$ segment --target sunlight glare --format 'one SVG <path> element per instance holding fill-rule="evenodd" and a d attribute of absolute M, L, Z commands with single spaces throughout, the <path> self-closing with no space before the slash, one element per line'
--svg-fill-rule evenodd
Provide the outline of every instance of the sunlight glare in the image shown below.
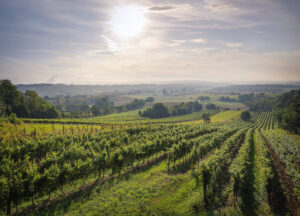
<path fill-rule="evenodd" d="M 144 25 L 145 19 L 144 14 L 142 8 L 132 5 L 128 5 L 130 6 L 125 6 L 116 8 L 113 12 L 112 17 L 110 23 L 112 30 L 115 34 L 121 38 L 127 39 L 128 38 L 137 36 L 141 31 Z"/>

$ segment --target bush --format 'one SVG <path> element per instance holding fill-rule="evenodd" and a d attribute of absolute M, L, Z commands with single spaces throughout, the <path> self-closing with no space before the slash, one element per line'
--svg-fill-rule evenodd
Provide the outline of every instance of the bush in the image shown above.
<path fill-rule="evenodd" d="M 206 109 L 210 110 L 214 110 L 217 109 L 216 105 L 211 103 L 210 103 L 206 105 Z"/>
<path fill-rule="evenodd" d="M 204 113 L 202 116 L 202 117 L 204 121 L 204 122 L 209 123 L 211 121 L 210 116 L 208 113 Z"/>
<path fill-rule="evenodd" d="M 249 112 L 250 111 L 243 111 L 240 116 L 242 120 L 247 121 L 251 118 L 251 116 Z"/>
<path fill-rule="evenodd" d="M 18 119 L 15 113 L 11 113 L 9 117 L 8 116 L 8 121 L 13 124 L 21 124 L 21 120 Z"/>

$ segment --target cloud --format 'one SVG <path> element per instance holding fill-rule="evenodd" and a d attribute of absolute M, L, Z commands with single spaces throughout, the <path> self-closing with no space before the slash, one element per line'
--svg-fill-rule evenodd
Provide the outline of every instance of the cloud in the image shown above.
<path fill-rule="evenodd" d="M 204 39 L 200 38 L 195 38 L 197 39 L 193 39 L 190 41 L 197 43 L 204 43 L 205 42 Z"/>
<path fill-rule="evenodd" d="M 172 47 L 178 46 L 186 42 L 185 40 L 172 40 L 171 44 L 168 45 Z"/>
<path fill-rule="evenodd" d="M 226 46 L 232 48 L 236 48 L 241 47 L 244 45 L 241 43 L 227 43 Z"/>
<path fill-rule="evenodd" d="M 283 8 L 288 6 L 278 0 L 208 0 L 196 1 L 166 0 L 162 1 L 154 0 L 104 0 L 44 1 L 30 0 L 17 2 L 0 0 L 0 48 L 0 76 L 9 78 L 20 83 L 41 82 L 72 82 L 77 83 L 100 82 L 122 82 L 136 80 L 140 82 L 164 79 L 209 79 L 213 80 L 230 79 L 267 79 L 272 72 L 277 75 L 271 79 L 299 79 L 299 53 L 291 55 L 294 49 L 300 50 L 299 36 L 300 32 L 298 27 L 300 15 L 294 11 Z M 143 9 L 145 16 L 145 24 L 143 30 L 134 38 L 121 40 L 112 33 L 110 21 L 116 7 L 122 7 L 127 4 L 135 4 Z M 14 13 L 14 19 L 9 15 Z"/>
<path fill-rule="evenodd" d="M 105 41 L 107 45 L 108 51 L 111 53 L 118 53 L 120 52 L 120 48 L 113 40 L 108 37 L 104 35 L 102 35 L 102 37 Z"/>
<path fill-rule="evenodd" d="M 162 11 L 171 10 L 177 8 L 174 6 L 167 5 L 165 6 L 154 6 L 149 8 L 150 11 Z"/>
<path fill-rule="evenodd" d="M 205 1 L 206 3 L 205 8 L 208 9 L 213 12 L 218 13 L 222 13 L 235 12 L 239 10 L 238 8 L 233 5 L 226 3 L 211 3 L 211 1 Z"/>

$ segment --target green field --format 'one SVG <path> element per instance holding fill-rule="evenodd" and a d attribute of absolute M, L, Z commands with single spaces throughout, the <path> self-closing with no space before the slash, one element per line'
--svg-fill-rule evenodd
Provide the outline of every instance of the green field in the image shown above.
<path fill-rule="evenodd" d="M 212 103 L 218 105 L 216 106 L 231 108 L 238 108 L 245 109 L 245 105 L 243 103 L 235 102 L 225 102 L 219 101 L 219 98 L 223 96 L 229 96 L 227 95 L 218 94 L 202 93 L 187 93 L 189 94 L 184 94 L 169 96 L 165 96 L 158 94 L 147 94 L 139 95 L 141 94 L 133 95 L 126 95 L 126 97 L 130 97 L 134 98 L 143 99 L 147 97 L 153 97 L 155 98 L 155 102 L 161 102 L 167 105 L 170 104 L 174 104 L 184 102 L 193 101 L 197 100 L 198 97 L 203 96 L 207 96 L 211 99 L 203 101 L 200 101 L 200 103 L 205 104 Z M 230 98 L 238 99 L 238 95 L 230 95 Z"/>
<path fill-rule="evenodd" d="M 12 125 L 3 121 L 0 130 L 1 138 L 1 209 L 0 214 L 4 215 L 9 203 L 13 213 L 17 215 L 220 215 L 272 215 L 295 214 L 297 203 L 292 203 L 299 195 L 299 168 L 293 164 L 299 157 L 299 139 L 276 127 L 271 113 L 253 113 L 250 122 L 240 121 L 240 111 L 226 111 L 217 113 L 211 117 L 211 123 L 203 123 L 198 113 L 157 120 L 137 119 L 137 110 L 93 119 L 89 124 L 63 124 L 63 120 L 55 124 L 38 123 Z M 105 124 L 103 119 L 121 121 L 133 122 L 136 124 Z M 285 170 L 284 174 L 277 166 L 276 154 Z M 293 185 L 286 185 L 286 178 L 290 179 Z M 270 200 L 269 193 L 277 195 Z M 93 124 L 102 121 L 101 125 Z M 281 155 L 289 154 L 287 158 Z M 24 160 L 15 160 L 16 157 Z"/>
<path fill-rule="evenodd" d="M 216 110 L 212 110 L 206 111 L 196 112 L 189 114 L 169 117 L 156 119 L 147 118 L 139 116 L 138 113 L 139 110 L 132 110 L 134 111 L 121 112 L 103 116 L 87 118 L 77 119 L 51 119 L 53 120 L 48 119 L 42 120 L 44 119 L 21 119 L 26 123 L 54 123 L 77 124 L 103 124 L 107 125 L 120 124 L 144 124 L 167 123 L 176 123 L 180 122 L 193 121 L 202 119 L 203 113 L 208 113 L 212 115 L 220 111 Z"/>

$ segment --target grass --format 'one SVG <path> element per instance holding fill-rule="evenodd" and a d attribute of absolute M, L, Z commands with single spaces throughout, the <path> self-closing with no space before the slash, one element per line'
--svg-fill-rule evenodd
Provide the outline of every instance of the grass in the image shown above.
<path fill-rule="evenodd" d="M 223 122 L 232 121 L 238 119 L 240 117 L 241 111 L 234 111 L 230 110 L 228 111 L 220 112 L 215 115 L 211 117 L 211 122 Z"/>
<path fill-rule="evenodd" d="M 5 141 L 11 137 L 15 137 L 24 138 L 22 137 L 38 138 L 46 136 L 59 135 L 74 135 L 86 133 L 94 133 L 110 131 L 117 128 L 121 128 L 113 125 L 113 129 L 110 125 L 76 125 L 60 124 L 38 123 L 40 124 L 30 123 L 26 123 L 14 125 L 9 123 L 2 123 L 0 126 L 0 135 Z"/>
<path fill-rule="evenodd" d="M 203 112 L 208 112 L 215 115 L 216 111 L 209 111 L 195 112 L 190 114 L 170 117 L 157 119 L 153 119 L 142 117 L 138 115 L 138 110 L 134 111 L 130 111 L 121 113 L 111 114 L 109 115 L 90 118 L 76 119 L 54 119 L 56 120 L 48 119 L 22 119 L 26 123 L 48 123 L 73 124 L 90 124 L 88 125 L 97 124 L 117 125 L 124 124 L 143 124 L 164 123 L 175 123 L 187 121 L 192 121 L 201 119 Z"/>
<path fill-rule="evenodd" d="M 66 200 L 41 211 L 37 213 L 40 215 L 65 215 L 124 215 L 145 215 L 149 214 L 154 215 L 185 215 L 190 211 L 190 207 L 189 203 L 196 197 L 200 197 L 200 192 L 195 191 L 197 187 L 195 180 L 188 174 L 168 175 L 166 171 L 166 160 L 160 163 L 147 170 L 133 174 L 127 179 L 117 180 L 95 187 L 93 190 L 83 193 L 81 197 Z"/>
<path fill-rule="evenodd" d="M 239 108 L 244 109 L 245 105 L 241 103 L 237 102 L 224 102 L 217 100 L 222 96 L 238 99 L 238 95 L 224 95 L 220 94 L 216 95 L 217 94 L 199 93 L 183 93 L 179 94 L 170 96 L 164 96 L 161 94 L 155 94 L 135 95 L 126 95 L 126 96 L 134 98 L 143 99 L 150 96 L 155 98 L 155 103 L 157 102 L 161 102 L 167 105 L 170 104 L 178 103 L 183 102 L 194 101 L 200 96 L 209 96 L 211 100 L 207 101 L 200 101 L 201 104 L 205 104 L 212 103 L 216 104 L 217 106 L 231 108 Z"/>
<path fill-rule="evenodd" d="M 267 201 L 267 190 L 266 186 L 267 186 L 268 179 L 271 175 L 271 168 L 269 163 L 269 159 L 264 156 L 267 156 L 263 153 L 267 151 L 267 150 L 265 145 L 258 131 L 257 129 L 254 134 L 254 147 L 253 170 L 253 185 L 255 193 L 254 196 L 256 202 L 255 205 L 255 210 L 256 214 L 261 215 L 274 215 L 271 213 L 271 209 Z"/>

